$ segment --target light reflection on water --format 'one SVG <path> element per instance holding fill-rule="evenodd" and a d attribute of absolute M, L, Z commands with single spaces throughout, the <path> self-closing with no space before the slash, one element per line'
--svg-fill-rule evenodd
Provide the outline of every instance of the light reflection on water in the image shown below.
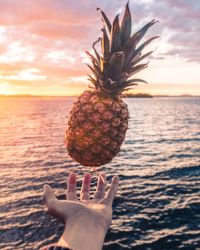
<path fill-rule="evenodd" d="M 84 169 L 67 157 L 64 145 L 64 136 L 68 111 L 72 104 L 73 98 L 0 98 L 0 105 L 0 202 L 0 249 L 36 249 L 40 246 L 56 240 L 59 236 L 63 228 L 56 220 L 45 214 L 41 196 L 44 183 L 50 184 L 60 198 L 64 197 L 66 174 L 72 171 L 77 172 L 79 177 L 79 189 L 83 172 L 88 171 L 92 172 L 94 177 L 98 171 L 106 172 L 109 180 L 113 174 L 119 174 L 121 183 L 119 192 L 114 204 L 114 218 L 112 227 L 107 236 L 104 249 L 163 249 L 197 249 L 200 241 L 200 205 L 199 201 L 200 185 L 200 98 L 164 98 L 142 99 L 126 99 L 130 111 L 131 117 L 125 142 L 120 152 L 112 162 L 96 170 L 89 168 Z"/>

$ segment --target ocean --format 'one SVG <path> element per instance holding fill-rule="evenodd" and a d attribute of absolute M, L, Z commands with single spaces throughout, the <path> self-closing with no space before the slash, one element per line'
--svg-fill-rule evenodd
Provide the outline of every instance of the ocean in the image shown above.
<path fill-rule="evenodd" d="M 200 249 L 200 98 L 186 97 L 166 97 L 156 98 L 129 98 L 125 99 L 130 111 L 129 128 L 120 152 L 110 163 L 103 166 L 99 171 L 105 173 L 109 181 L 113 175 L 120 175 L 120 187 L 113 205 L 113 220 L 112 225 L 105 239 L 104 250 L 118 250 L 122 249 L 143 250 L 174 250 L 178 249 L 189 250 Z M 97 173 L 91 168 L 84 168 L 72 160 L 67 154 L 64 143 L 64 137 L 68 114 L 75 98 L 54 98 L 34 97 L 20 98 L 9 97 L 0 99 L 0 250 L 13 250 L 18 249 L 33 250 L 57 240 L 62 233 L 63 225 L 55 219 L 46 213 L 42 198 L 43 187 L 45 183 L 52 186 L 59 199 L 64 199 L 66 184 L 66 177 L 71 170 L 77 173 L 79 190 L 83 173 L 88 171 L 92 173 L 94 189 Z"/>

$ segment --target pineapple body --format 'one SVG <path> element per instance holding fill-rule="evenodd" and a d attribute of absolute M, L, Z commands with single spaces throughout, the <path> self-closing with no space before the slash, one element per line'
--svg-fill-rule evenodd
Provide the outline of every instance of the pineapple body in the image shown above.
<path fill-rule="evenodd" d="M 73 105 L 68 122 L 68 127 L 66 131 L 66 145 L 69 155 L 76 161 L 85 166 L 99 166 L 110 162 L 115 155 L 120 151 L 121 144 L 123 143 L 128 126 L 128 121 L 129 115 L 127 105 L 123 101 L 121 97 L 115 98 L 115 99 L 111 97 L 102 95 L 98 92 L 88 90 L 78 97 Z"/>
<path fill-rule="evenodd" d="M 85 166 L 98 166 L 103 165 L 111 161 L 114 156 L 118 153 L 123 142 L 128 125 L 128 121 L 129 115 L 127 106 L 122 99 L 123 93 L 139 83 L 147 83 L 146 81 L 137 78 L 133 78 L 134 75 L 148 66 L 148 63 L 141 63 L 146 58 L 151 55 L 153 51 L 143 53 L 144 48 L 159 36 L 154 36 L 144 42 L 141 42 L 148 29 L 158 21 L 154 20 L 149 22 L 135 33 L 131 34 L 132 28 L 132 21 L 128 2 L 121 23 L 119 21 L 119 14 L 115 17 L 112 24 L 101 9 L 97 8 L 101 13 L 103 22 L 102 36 L 92 44 L 93 53 L 86 51 L 92 63 L 88 65 L 92 73 L 89 77 L 93 89 L 85 91 L 82 95 L 78 97 L 71 110 L 66 133 L 66 145 L 69 155 L 76 161 Z M 95 47 L 98 42 L 101 42 L 101 49 L 100 54 Z"/>

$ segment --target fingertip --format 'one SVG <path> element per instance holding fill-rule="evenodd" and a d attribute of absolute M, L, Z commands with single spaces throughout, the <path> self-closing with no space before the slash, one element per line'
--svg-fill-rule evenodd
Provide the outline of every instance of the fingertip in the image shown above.
<path fill-rule="evenodd" d="M 115 184 L 118 184 L 119 182 L 119 176 L 115 176 L 112 178 L 112 182 Z"/>
<path fill-rule="evenodd" d="M 91 174 L 90 173 L 86 173 L 86 175 L 85 173 L 83 178 L 84 182 L 90 182 L 91 180 Z"/>
<path fill-rule="evenodd" d="M 72 172 L 68 175 L 68 178 L 75 178 L 76 177 L 76 173 Z"/>
<path fill-rule="evenodd" d="M 76 182 L 76 174 L 72 172 L 72 174 L 71 172 L 67 178 L 67 182 L 72 183 Z"/>
<path fill-rule="evenodd" d="M 43 187 L 44 192 L 50 190 L 52 188 L 47 184 L 46 183 Z"/>
<path fill-rule="evenodd" d="M 105 174 L 101 174 L 101 175 L 104 180 L 105 182 L 106 180 L 106 175 Z"/>
<path fill-rule="evenodd" d="M 101 176 L 104 178 L 106 178 L 106 174 L 102 173 Z"/>
<path fill-rule="evenodd" d="M 104 175 L 100 175 L 100 181 L 103 185 L 104 184 L 106 183 L 105 179 L 105 175 L 103 176 Z"/>
<path fill-rule="evenodd" d="M 90 173 L 86 173 L 85 172 L 84 177 L 91 177 L 91 174 Z"/>
<path fill-rule="evenodd" d="M 105 185 L 106 181 L 106 175 L 105 174 L 100 172 L 100 173 L 97 174 L 98 181 L 103 182 Z"/>
<path fill-rule="evenodd" d="M 49 206 L 50 202 L 56 200 L 56 197 L 51 187 L 52 186 L 50 186 L 46 184 L 44 186 L 43 199 L 44 203 L 48 206 Z"/>

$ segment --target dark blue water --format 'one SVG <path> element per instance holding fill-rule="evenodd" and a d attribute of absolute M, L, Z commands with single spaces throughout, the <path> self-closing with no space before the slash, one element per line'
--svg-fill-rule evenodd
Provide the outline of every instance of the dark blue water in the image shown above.
<path fill-rule="evenodd" d="M 119 154 L 111 163 L 104 166 L 101 171 L 107 174 L 109 180 L 115 174 L 120 175 L 120 189 L 114 204 L 113 224 L 107 235 L 104 250 L 121 249 L 146 250 L 174 250 L 178 249 L 191 250 L 200 249 L 200 98 L 154 98 L 152 99 L 125 99 L 129 106 L 131 117 L 126 139 Z M 83 169 L 68 157 L 64 145 L 64 137 L 66 122 L 66 117 L 72 103 L 73 98 L 1 98 L 0 103 L 0 249 L 10 250 L 21 249 L 36 249 L 48 243 L 55 242 L 62 233 L 63 225 L 45 212 L 42 200 L 42 188 L 45 183 L 51 184 L 59 198 L 64 198 L 64 192 L 66 176 L 70 171 L 76 171 L 79 177 L 79 189 L 82 174 L 89 169 Z M 93 173 L 93 187 L 96 182 L 96 173 Z"/>

